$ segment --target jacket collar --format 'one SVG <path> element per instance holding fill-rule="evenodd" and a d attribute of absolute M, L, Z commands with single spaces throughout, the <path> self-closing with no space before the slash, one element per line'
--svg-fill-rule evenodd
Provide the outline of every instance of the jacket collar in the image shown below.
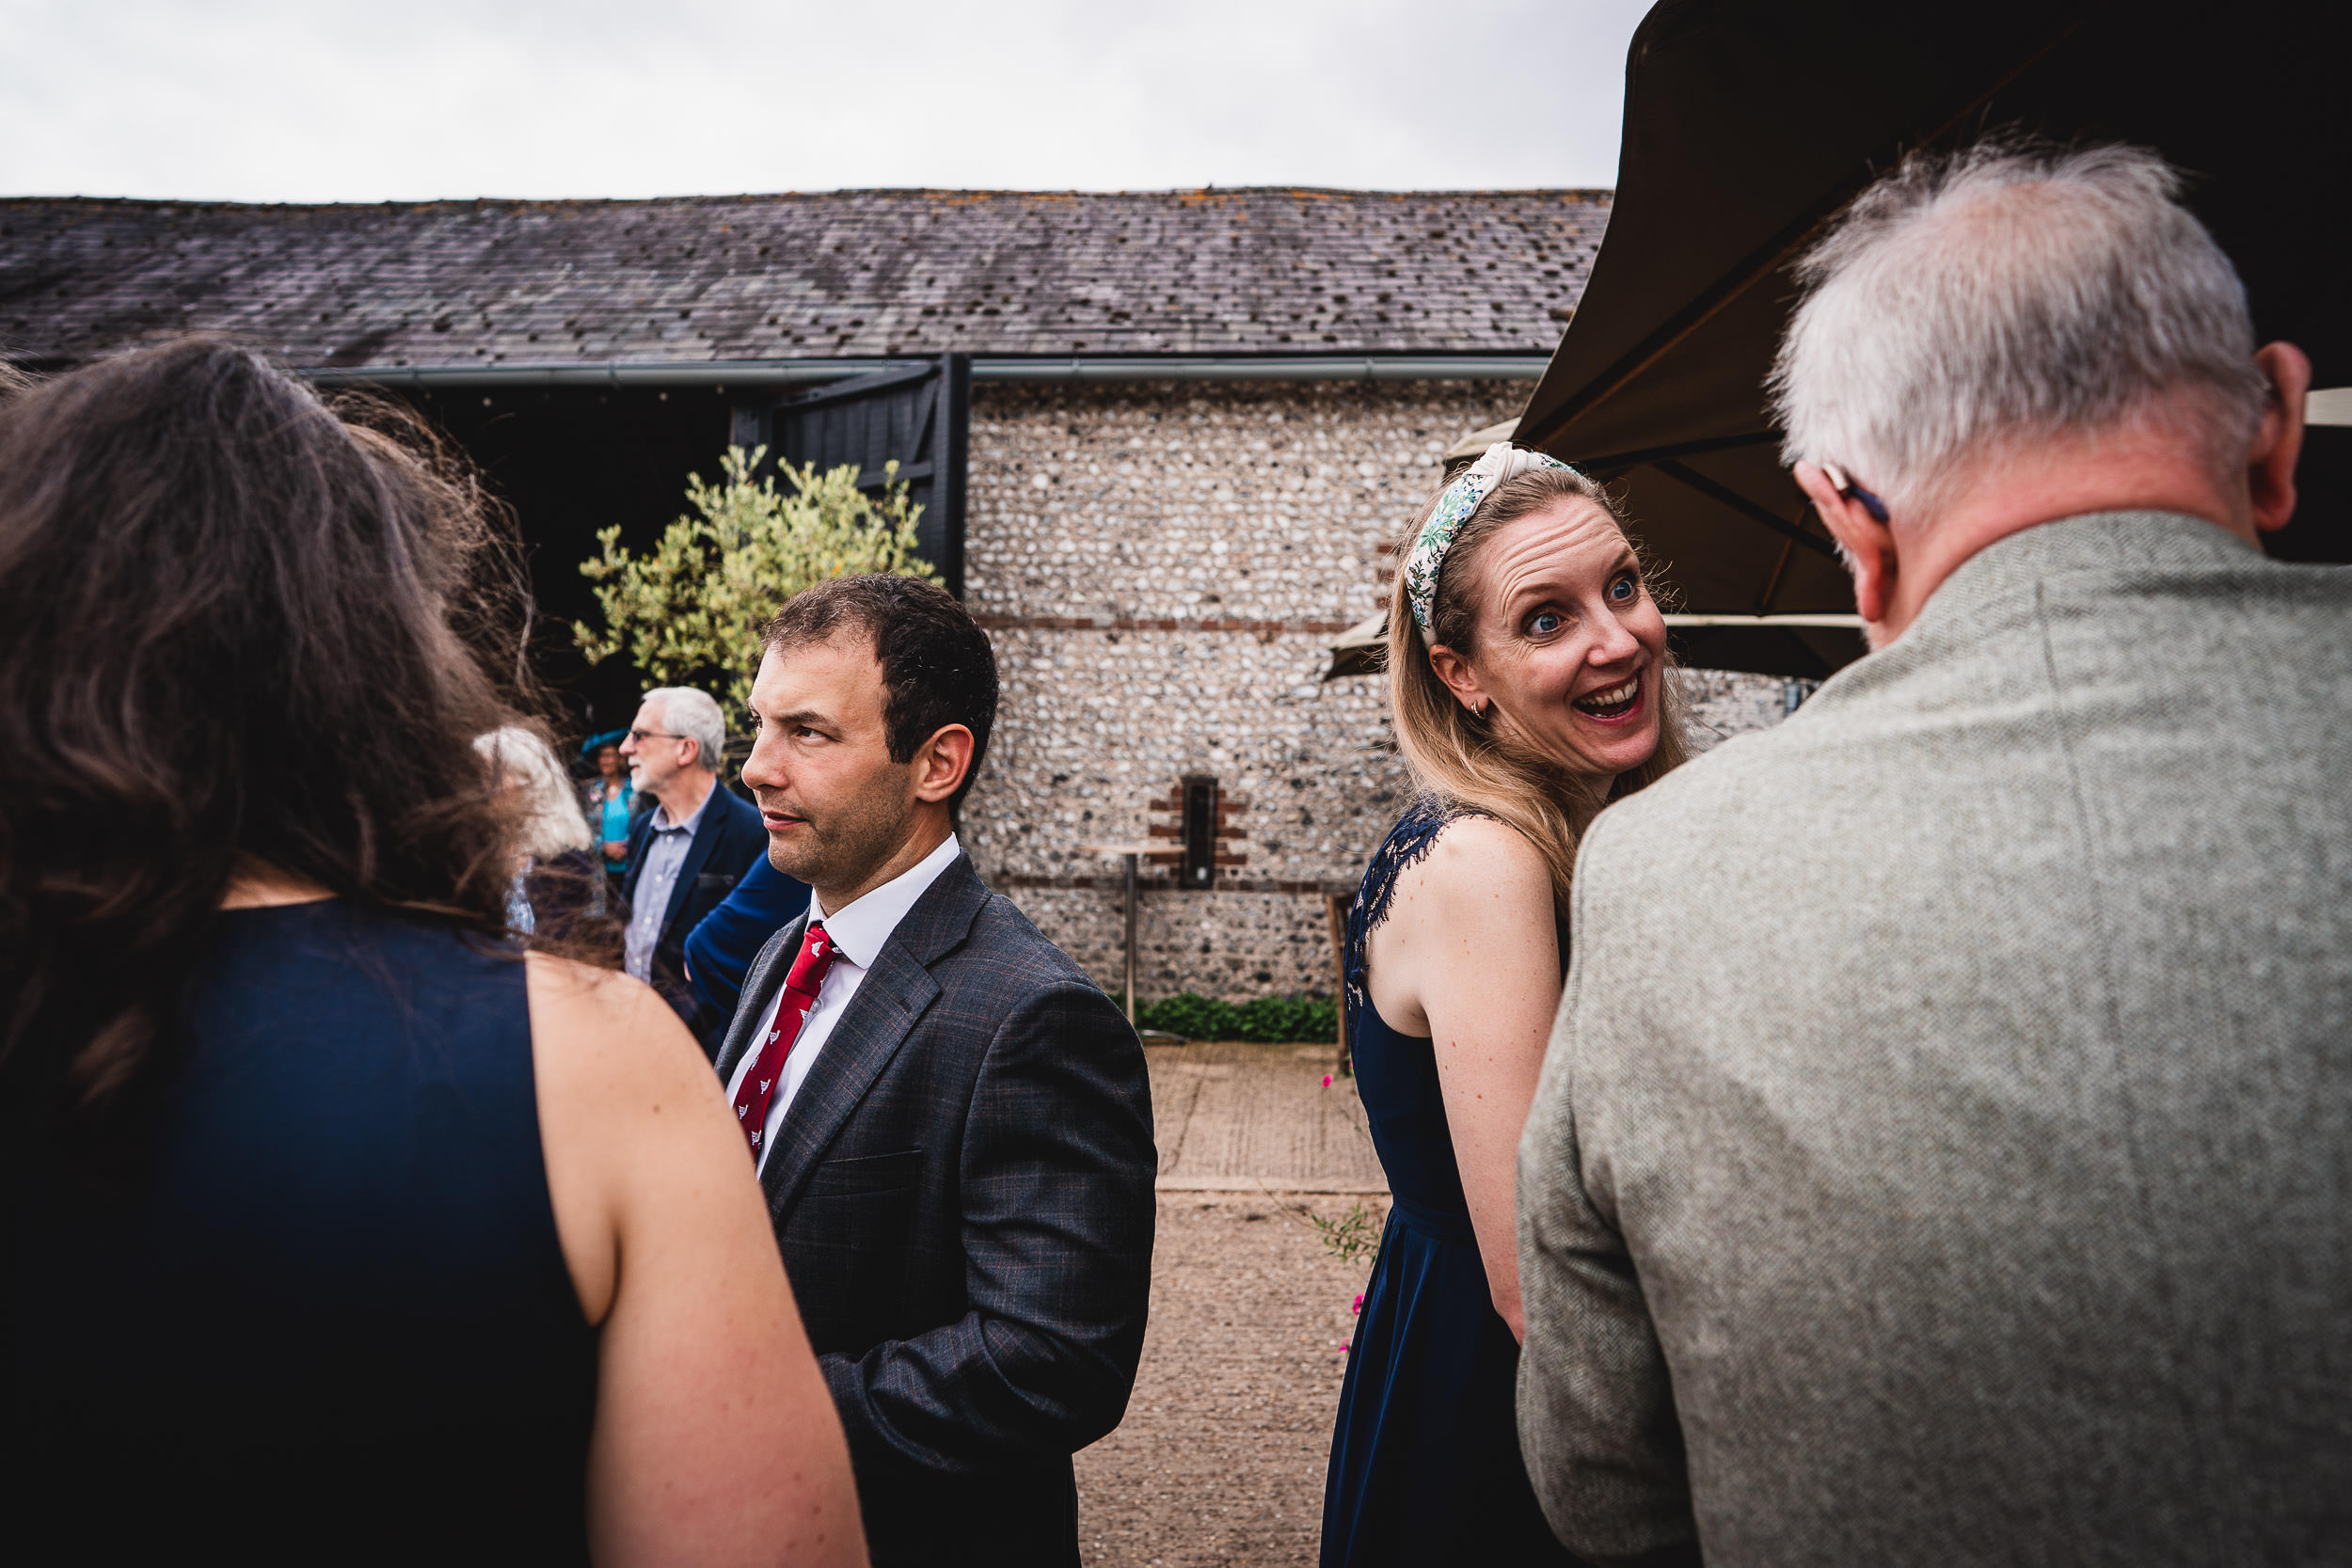
<path fill-rule="evenodd" d="M 1981 653 L 1996 638 L 2028 633 L 2042 612 L 2043 590 L 2056 579 L 2089 577 L 2125 577 L 2269 564 L 2267 558 L 2213 522 L 2186 515 L 2141 510 L 2090 514 L 2041 523 L 1996 539 L 1960 563 L 1936 589 L 1898 641 L 1836 673 L 1799 712 L 1820 716 L 1848 702 L 1890 689 L 1915 673 Z"/>

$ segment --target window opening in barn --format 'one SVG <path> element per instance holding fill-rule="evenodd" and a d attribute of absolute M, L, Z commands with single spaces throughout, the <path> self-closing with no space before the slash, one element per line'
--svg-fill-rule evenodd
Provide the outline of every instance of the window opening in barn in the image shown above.
<path fill-rule="evenodd" d="M 1190 889 L 1208 889 L 1215 885 L 1218 811 L 1218 784 L 1214 775 L 1185 775 L 1182 781 L 1183 796 L 1182 834 L 1184 852 L 1180 884 Z"/>

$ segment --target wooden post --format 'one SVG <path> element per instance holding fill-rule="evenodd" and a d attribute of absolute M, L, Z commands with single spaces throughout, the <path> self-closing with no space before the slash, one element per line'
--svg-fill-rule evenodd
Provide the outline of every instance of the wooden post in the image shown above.
<path fill-rule="evenodd" d="M 1131 847 L 1123 855 L 1124 868 L 1125 1007 L 1128 1022 L 1134 1027 L 1136 1018 L 1136 996 L 1137 960 L 1138 891 L 1138 851 Z"/>
<path fill-rule="evenodd" d="M 1349 1049 L 1345 958 L 1346 914 L 1349 899 L 1343 896 L 1326 894 L 1327 922 L 1334 955 L 1338 1030 L 1338 1053 L 1337 1076 L 1352 1077 L 1352 1063 Z"/>
<path fill-rule="evenodd" d="M 1143 857 L 1159 852 L 1159 847 L 1150 841 L 1127 844 L 1086 844 L 1079 847 L 1081 852 L 1123 860 L 1124 967 L 1124 989 L 1127 1017 L 1132 1026 L 1136 1022 L 1136 1000 L 1139 878 L 1139 863 Z"/>

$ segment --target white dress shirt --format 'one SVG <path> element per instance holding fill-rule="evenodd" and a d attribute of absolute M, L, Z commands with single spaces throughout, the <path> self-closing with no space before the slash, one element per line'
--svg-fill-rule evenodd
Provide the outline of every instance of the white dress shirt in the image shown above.
<path fill-rule="evenodd" d="M 892 933 L 913 906 L 960 853 L 959 838 L 952 834 L 914 867 L 852 901 L 837 912 L 827 913 L 817 895 L 811 894 L 810 918 L 822 924 L 834 945 L 835 957 L 786 1061 L 783 1079 L 771 1100 L 760 1143 L 759 1165 L 763 1168 L 788 1109 L 826 1041 Z M 785 991 L 780 982 L 751 1037 L 755 1045 L 739 1063 L 726 1086 L 730 1101 L 734 1101 L 758 1058 L 757 1045 L 772 1028 Z"/>

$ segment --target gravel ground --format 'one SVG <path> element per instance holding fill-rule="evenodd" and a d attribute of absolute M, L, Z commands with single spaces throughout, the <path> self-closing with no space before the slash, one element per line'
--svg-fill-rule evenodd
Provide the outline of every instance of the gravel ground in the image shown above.
<path fill-rule="evenodd" d="M 1081 1543 L 1089 1568 L 1229 1564 L 1279 1568 L 1316 1561 L 1328 1442 L 1353 1322 L 1349 1304 L 1369 1275 L 1370 1257 L 1344 1264 L 1330 1254 L 1298 1210 L 1336 1219 L 1360 1202 L 1378 1225 L 1386 1200 L 1376 1196 L 1164 1191 L 1160 1196 L 1150 1324 L 1135 1393 L 1120 1429 L 1076 1456 Z"/>

